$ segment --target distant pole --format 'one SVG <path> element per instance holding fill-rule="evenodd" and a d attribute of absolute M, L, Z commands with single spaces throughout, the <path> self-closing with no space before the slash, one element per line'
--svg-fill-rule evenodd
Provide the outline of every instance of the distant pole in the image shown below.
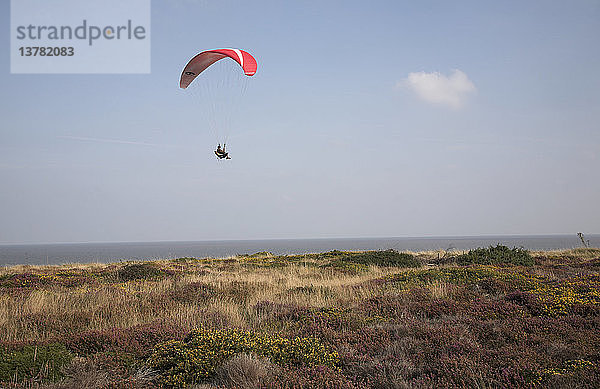
<path fill-rule="evenodd" d="M 578 232 L 577 234 L 582 243 L 585 248 L 589 247 L 589 239 L 587 243 L 586 244 L 585 238 L 583 234 L 584 233 Z"/>

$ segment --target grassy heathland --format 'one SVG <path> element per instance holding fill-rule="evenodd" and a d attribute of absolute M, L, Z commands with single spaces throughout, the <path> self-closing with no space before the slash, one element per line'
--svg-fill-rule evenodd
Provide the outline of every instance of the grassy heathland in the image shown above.
<path fill-rule="evenodd" d="M 600 388 L 600 249 L 584 249 L 556 252 L 534 252 L 497 246 L 463 253 L 451 252 L 400 253 L 393 251 L 361 252 L 334 252 L 293 256 L 275 256 L 266 252 L 221 259 L 181 258 L 163 261 L 51 266 L 15 266 L 0 271 L 0 388 L 137 388 L 180 387 L 203 388 L 497 388 L 525 387 L 554 388 Z"/>

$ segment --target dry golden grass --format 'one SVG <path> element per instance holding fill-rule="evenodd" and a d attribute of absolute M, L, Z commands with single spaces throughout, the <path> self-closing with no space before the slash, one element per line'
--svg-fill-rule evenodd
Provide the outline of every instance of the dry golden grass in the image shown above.
<path fill-rule="evenodd" d="M 449 283 L 449 282 L 437 280 L 428 285 L 428 288 L 431 293 L 432 297 L 437 298 L 447 298 L 449 294 L 453 288 L 453 284 Z"/>
<path fill-rule="evenodd" d="M 368 281 L 405 270 L 399 268 L 370 266 L 358 274 L 319 266 L 324 261 L 305 255 L 300 261 L 274 266 L 275 257 L 268 255 L 196 260 L 162 260 L 151 263 L 172 273 L 166 278 L 120 282 L 116 274 L 126 263 L 100 264 L 71 264 L 59 266 L 14 266 L 0 270 L 0 276 L 27 273 L 43 274 L 49 276 L 67 272 L 79 274 L 104 274 L 102 281 L 77 287 L 56 286 L 50 285 L 29 290 L 25 293 L 0 294 L 0 340 L 12 342 L 19 341 L 43 341 L 59 334 L 76 333 L 87 330 L 102 330 L 114 328 L 125 328 L 157 321 L 163 321 L 178 325 L 185 329 L 192 329 L 208 322 L 216 326 L 232 326 L 240 328 L 258 328 L 264 319 L 254 307 L 262 300 L 280 304 L 320 308 L 345 306 L 370 297 L 375 291 L 374 286 L 363 287 Z M 578 249 L 560 252 L 535 252 L 536 256 L 582 256 L 587 259 L 597 257 L 600 250 L 585 250 Z M 452 285 L 437 280 L 427 287 L 435 298 L 445 298 L 451 293 Z M 412 253 L 425 264 L 450 254 L 442 250 Z M 195 298 L 192 291 L 198 284 L 216 292 L 203 298 Z M 177 299 L 171 297 L 172 293 L 187 290 L 192 295 Z M 551 275 L 551 269 L 544 269 L 545 275 Z"/>
<path fill-rule="evenodd" d="M 505 328 L 520 336 L 524 317 L 532 320 L 526 327 L 535 329 L 541 314 L 536 300 L 518 298 L 532 292 L 529 288 L 513 296 L 506 292 L 521 288 L 523 277 L 541 276 L 545 297 L 557 300 L 564 294 L 551 293 L 562 281 L 569 292 L 569 282 L 582 274 L 598 274 L 600 250 L 577 250 L 557 252 L 535 252 L 536 265 L 527 267 L 502 264 L 492 271 L 481 266 L 461 267 L 451 262 L 458 252 L 433 251 L 412 253 L 418 262 L 374 262 L 372 252 L 357 256 L 369 260 L 353 261 L 343 253 L 281 257 L 265 254 L 214 259 L 178 259 L 131 263 L 93 264 L 71 264 L 60 266 L 16 266 L 0 270 L 0 344 L 8 349 L 20 349 L 23 345 L 1 343 L 24 342 L 37 346 L 45 342 L 58 343 L 77 356 L 69 365 L 64 365 L 66 376 L 54 383 L 42 383 L 43 377 L 34 372 L 20 387 L 54 389 L 85 387 L 114 387 L 145 388 L 158 374 L 147 366 L 147 358 L 159 342 L 174 339 L 181 340 L 189 330 L 202 327 L 210 333 L 216 328 L 228 327 L 290 338 L 315 334 L 328 345 L 340 345 L 336 350 L 346 362 L 344 373 L 333 372 L 273 370 L 273 366 L 253 354 L 243 355 L 223 362 L 209 381 L 191 387 L 261 387 L 265 381 L 279 379 L 281 388 L 296 377 L 315 378 L 333 386 L 351 379 L 359 385 L 377 374 L 377 388 L 407 385 L 411 378 L 443 362 L 434 358 L 452 336 L 448 356 L 458 352 L 460 358 L 474 358 L 460 376 L 468 375 L 467 386 L 475 386 L 496 374 L 486 362 L 498 357 L 495 340 L 482 345 L 481 331 L 508 323 Z M 586 289 L 579 294 L 590 297 L 578 306 L 568 305 L 573 314 L 597 312 L 595 294 Z M 582 326 L 575 331 L 582 339 L 595 341 L 593 331 Z M 537 340 L 528 347 L 545 358 L 548 348 Z M 421 353 L 433 356 L 425 361 L 412 357 Z M 114 355 L 123 358 L 114 365 L 106 364 Z M 589 278 L 587 286 L 597 289 L 596 278 Z M 537 368 L 542 370 L 562 364 L 554 362 Z M 411 270 L 390 265 L 415 266 L 422 268 Z M 444 371 L 452 372 L 458 367 L 449 363 Z M 508 273 L 522 276 L 513 278 L 499 277 Z M 507 361 L 515 360 L 511 351 L 505 355 Z M 556 361 L 564 361 L 563 354 L 551 357 Z M 415 271 L 407 278 L 398 273 Z M 477 281 L 480 274 L 487 278 L 481 284 Z M 570 349 L 584 343 L 572 341 Z M 451 373 L 445 383 L 454 382 Z M 585 354 L 576 358 L 588 361 Z M 547 332 L 541 327 L 540 337 Z"/>
<path fill-rule="evenodd" d="M 536 251 L 530 251 L 531 255 L 535 257 L 547 258 L 558 259 L 573 259 L 584 260 L 595 259 L 600 257 L 600 248 L 575 248 L 568 250 L 558 250 Z"/>
<path fill-rule="evenodd" d="M 44 341 L 60 333 L 75 333 L 87 330 L 99 330 L 130 327 L 157 321 L 164 321 L 178 325 L 186 329 L 193 329 L 211 320 L 217 325 L 227 325 L 242 328 L 255 328 L 264 320 L 254 308 L 259 301 L 269 301 L 282 304 L 316 307 L 330 307 L 339 306 L 341 302 L 358 301 L 373 291 L 354 286 L 401 270 L 394 268 L 369 267 L 365 272 L 354 274 L 303 264 L 292 264 L 281 267 L 246 267 L 247 258 L 230 258 L 224 261 L 192 261 L 188 263 L 179 263 L 172 261 L 154 261 L 155 265 L 177 272 L 175 276 L 156 280 L 140 280 L 125 282 L 114 281 L 76 287 L 49 286 L 14 295 L 0 295 L 0 339 L 6 341 Z M 113 271 L 125 264 L 71 264 L 62 266 L 17 266 L 3 270 L 3 274 L 33 273 L 50 275 L 65 271 L 92 272 Z M 170 298 L 168 293 L 193 287 L 200 284 L 216 292 L 214 296 L 199 300 Z M 266 256 L 252 259 L 262 261 L 271 259 Z"/>

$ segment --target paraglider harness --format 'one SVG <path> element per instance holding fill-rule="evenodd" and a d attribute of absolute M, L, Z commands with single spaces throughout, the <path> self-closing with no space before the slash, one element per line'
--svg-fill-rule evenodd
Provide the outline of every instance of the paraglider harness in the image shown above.
<path fill-rule="evenodd" d="M 218 144 L 217 148 L 215 151 L 216 156 L 220 159 L 231 159 L 226 151 L 226 144 L 223 145 L 223 147 L 222 149 L 220 144 Z"/>

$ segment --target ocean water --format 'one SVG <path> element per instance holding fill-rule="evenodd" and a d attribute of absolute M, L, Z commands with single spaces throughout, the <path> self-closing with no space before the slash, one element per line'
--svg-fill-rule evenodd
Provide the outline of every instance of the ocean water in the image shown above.
<path fill-rule="evenodd" d="M 32 265 L 99 262 L 103 263 L 134 260 L 168 259 L 182 257 L 224 257 L 240 254 L 249 254 L 261 251 L 267 251 L 277 254 L 299 254 L 321 252 L 336 250 L 366 250 L 395 249 L 399 251 L 419 251 L 444 249 L 465 250 L 499 244 L 511 247 L 521 247 L 532 250 L 568 249 L 583 246 L 576 234 L 568 235 L 500 236 L 467 237 L 363 238 L 307 239 L 247 240 L 160 242 L 79 243 L 61 244 L 28 244 L 0 245 L 0 265 L 5 266 L 20 264 Z M 600 234 L 586 236 L 592 247 L 600 247 Z"/>

